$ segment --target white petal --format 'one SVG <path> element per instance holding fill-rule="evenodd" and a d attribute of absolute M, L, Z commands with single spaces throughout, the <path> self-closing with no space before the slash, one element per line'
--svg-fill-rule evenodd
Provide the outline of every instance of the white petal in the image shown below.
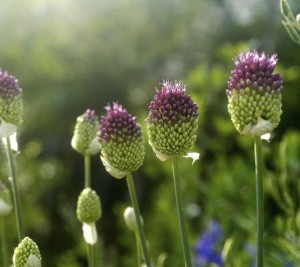
<path fill-rule="evenodd" d="M 158 158 L 159 159 L 162 161 L 163 161 L 167 160 L 171 158 L 172 157 L 164 154 L 163 154 L 155 149 L 152 145 L 152 144 L 149 140 L 149 143 L 151 146 L 154 152 Z"/>
<path fill-rule="evenodd" d="M 82 227 L 83 233 L 84 238 L 86 243 L 92 245 L 94 245 L 97 241 L 98 237 L 95 223 L 83 223 Z"/>
<path fill-rule="evenodd" d="M 95 155 L 100 152 L 101 148 L 99 141 L 98 143 L 98 139 L 96 136 L 92 141 L 89 146 L 85 152 L 87 154 L 91 155 Z"/>
<path fill-rule="evenodd" d="M 267 140 L 266 141 L 270 142 L 270 140 L 271 134 L 269 133 L 267 133 L 261 136 L 262 141 L 263 140 Z"/>
<path fill-rule="evenodd" d="M 31 256 L 29 256 L 25 265 L 25 267 L 41 267 L 41 263 L 40 259 L 36 256 L 32 254 L 29 255 Z"/>
<path fill-rule="evenodd" d="M 192 158 L 193 162 L 192 160 L 192 164 L 194 164 L 194 162 L 198 160 L 200 157 L 200 153 L 194 152 L 190 152 L 192 153 L 189 153 L 185 156 L 184 157 L 188 158 Z"/>
<path fill-rule="evenodd" d="M 258 117 L 257 122 L 255 125 L 251 124 L 249 124 L 244 128 L 243 133 L 244 134 L 246 135 L 255 136 L 259 137 L 267 133 L 268 133 L 272 132 L 273 128 L 273 126 L 270 121 L 265 120 L 260 117 Z"/>
<path fill-rule="evenodd" d="M 8 137 L 17 131 L 17 125 L 7 122 L 5 122 L 1 117 L 0 120 L 0 138 L 4 138 Z"/>
<path fill-rule="evenodd" d="M 114 167 L 108 163 L 105 158 L 101 156 L 101 159 L 105 168 L 108 173 L 114 177 L 119 179 L 125 177 L 127 174 L 127 172 L 122 171 Z"/>

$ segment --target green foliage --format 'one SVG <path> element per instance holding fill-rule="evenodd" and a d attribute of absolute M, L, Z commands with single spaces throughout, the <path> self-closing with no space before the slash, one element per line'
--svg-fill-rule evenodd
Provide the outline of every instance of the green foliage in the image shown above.
<path fill-rule="evenodd" d="M 76 199 L 83 186 L 83 159 L 71 147 L 71 140 L 77 116 L 89 107 L 103 116 L 105 104 L 117 100 L 136 116 L 147 141 L 145 120 L 149 103 L 162 79 L 181 80 L 188 85 L 188 92 L 199 106 L 199 124 L 196 144 L 193 151 L 200 152 L 201 158 L 191 167 L 191 159 L 181 159 L 179 169 L 181 176 L 190 243 L 193 247 L 210 220 L 214 219 L 219 221 L 224 232 L 223 249 L 228 267 L 251 266 L 252 260 L 246 248 L 255 243 L 255 181 L 252 139 L 238 134 L 231 122 L 227 110 L 226 83 L 233 65 L 232 59 L 239 52 L 254 48 L 278 53 L 279 65 L 278 70 L 284 78 L 283 111 L 281 122 L 270 143 L 264 142 L 265 178 L 265 226 L 266 266 L 281 267 L 287 259 L 295 264 L 299 263 L 299 235 L 300 231 L 299 194 L 300 151 L 299 88 L 299 48 L 289 40 L 281 22 L 279 3 L 271 0 L 246 2 L 209 0 L 201 1 L 160 0 L 74 1 L 2 0 L 0 6 L 0 50 L 1 66 L 19 79 L 24 98 L 24 121 L 19 135 L 20 153 L 16 158 L 26 234 L 32 237 L 40 248 L 44 267 L 51 266 L 66 267 L 86 266 L 86 254 L 81 227 L 76 217 Z M 144 165 L 134 175 L 151 254 L 155 263 L 162 252 L 167 254 L 165 266 L 181 267 L 181 250 L 170 162 L 159 162 L 147 143 Z M 125 182 L 111 178 L 105 171 L 98 156 L 92 158 L 92 186 L 98 193 L 102 202 L 103 216 L 97 226 L 101 242 L 96 249 L 100 266 L 115 267 L 135 266 L 135 243 L 133 233 L 127 229 L 123 220 L 123 212 L 129 201 Z M 4 218 L 9 249 L 17 246 L 14 218 L 12 214 Z M 9 187 L 5 156 L 1 154 L 0 179 Z M 300 4 L 294 3 L 295 11 Z"/>

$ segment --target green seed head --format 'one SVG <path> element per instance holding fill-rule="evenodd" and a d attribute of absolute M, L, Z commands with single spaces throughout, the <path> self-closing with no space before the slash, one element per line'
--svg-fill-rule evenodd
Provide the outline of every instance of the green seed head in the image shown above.
<path fill-rule="evenodd" d="M 255 51 L 239 55 L 238 59 L 235 60 L 236 67 L 231 73 L 228 83 L 228 88 L 226 92 L 228 97 L 228 109 L 233 123 L 237 130 L 242 134 L 253 136 L 261 136 L 267 133 L 270 133 L 278 126 L 282 112 L 282 97 L 281 92 L 283 88 L 283 81 L 279 73 L 273 74 L 273 73 L 277 59 L 276 55 L 270 57 L 264 53 L 260 55 Z"/>
<path fill-rule="evenodd" d="M 143 163 L 145 153 L 144 140 L 141 131 L 141 127 L 136 121 L 136 117 L 129 114 L 127 110 L 117 103 L 114 103 L 106 107 L 107 112 L 107 116 L 102 116 L 100 126 L 99 141 L 102 147 L 101 154 L 101 159 L 107 171 L 116 178 L 121 178 L 132 172 L 136 171 Z"/>
<path fill-rule="evenodd" d="M 41 267 L 41 262 L 42 260 L 40 252 L 38 247 L 36 243 L 28 237 L 25 237 L 19 244 L 15 250 L 14 253 L 13 257 L 13 261 L 14 267 Z"/>
<path fill-rule="evenodd" d="M 7 123 L 12 124 L 16 126 L 20 126 L 23 120 L 23 107 L 22 94 L 22 90 L 19 86 L 18 80 L 13 76 L 6 71 L 3 72 L 0 68 L 0 128 L 3 123 Z"/>
<path fill-rule="evenodd" d="M 100 146 L 97 140 L 97 134 L 99 126 L 99 122 L 98 118 L 95 114 L 95 111 L 88 109 L 87 109 L 85 113 L 78 117 L 77 120 L 71 144 L 74 149 L 80 153 L 84 155 L 92 155 L 97 154 L 100 150 Z"/>
<path fill-rule="evenodd" d="M 96 192 L 89 188 L 86 188 L 80 193 L 77 204 L 77 209 L 76 211 L 78 220 L 82 223 L 93 223 L 100 219 L 101 215 L 101 205 L 99 197 Z"/>
<path fill-rule="evenodd" d="M 163 160 L 167 159 L 173 156 L 183 156 L 189 153 L 192 149 L 196 140 L 196 136 L 198 125 L 198 107 L 186 92 L 186 87 L 180 83 L 173 84 L 167 81 L 163 83 L 162 90 L 158 91 L 149 107 L 149 114 L 147 118 L 147 131 L 149 139 L 149 142 L 157 156 Z"/>

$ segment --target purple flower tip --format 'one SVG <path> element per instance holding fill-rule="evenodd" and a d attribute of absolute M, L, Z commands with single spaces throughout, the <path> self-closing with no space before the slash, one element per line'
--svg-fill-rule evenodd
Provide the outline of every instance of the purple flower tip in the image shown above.
<path fill-rule="evenodd" d="M 157 89 L 157 93 L 155 96 L 153 101 L 151 101 L 149 108 L 150 112 L 147 121 L 150 123 L 154 123 L 158 122 L 162 124 L 164 122 L 171 122 L 175 123 L 182 119 L 184 120 L 196 118 L 198 115 L 197 111 L 198 107 L 193 101 L 190 96 L 186 94 L 186 85 L 184 85 L 180 82 L 175 82 L 174 84 L 168 81 L 164 81 L 161 90 Z"/>
<path fill-rule="evenodd" d="M 87 109 L 84 114 L 81 115 L 81 116 L 83 120 L 91 122 L 93 124 L 95 124 L 98 120 L 98 116 L 97 116 L 95 111 L 91 109 Z"/>
<path fill-rule="evenodd" d="M 273 74 L 274 69 L 276 64 L 278 60 L 276 53 L 270 56 L 264 52 L 260 54 L 255 50 L 252 52 L 240 53 L 238 57 L 233 60 L 236 66 L 234 70 L 231 73 L 231 75 L 227 84 L 228 85 L 227 94 L 230 95 L 233 89 L 243 89 L 247 87 L 254 89 L 260 90 L 264 88 L 268 87 L 273 90 L 277 90 L 281 91 L 283 88 L 283 81 L 281 76 L 279 73 Z"/>
<path fill-rule="evenodd" d="M 123 141 L 129 138 L 141 138 L 141 128 L 137 121 L 136 117 L 128 113 L 128 111 L 115 101 L 113 104 L 105 107 L 106 111 L 107 111 L 107 115 L 101 117 L 100 127 L 99 140 L 100 144 L 103 141 Z"/>
<path fill-rule="evenodd" d="M 4 73 L 0 68 L 0 94 L 3 99 L 9 99 L 22 94 L 22 90 L 19 86 L 18 80 L 13 76 L 8 73 L 8 71 L 4 71 Z"/>

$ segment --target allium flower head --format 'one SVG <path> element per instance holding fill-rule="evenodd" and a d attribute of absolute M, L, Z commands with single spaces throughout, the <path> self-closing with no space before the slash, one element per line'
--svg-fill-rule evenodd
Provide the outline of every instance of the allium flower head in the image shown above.
<path fill-rule="evenodd" d="M 83 223 L 91 223 L 95 222 L 100 219 L 101 215 L 101 205 L 99 197 L 96 192 L 89 188 L 85 188 L 80 194 L 78 199 L 76 212 L 78 220 Z"/>
<path fill-rule="evenodd" d="M 18 126 L 22 123 L 23 109 L 22 94 L 22 90 L 19 86 L 18 80 L 7 72 L 0 69 L 0 131 L 1 137 L 7 137 L 16 131 L 17 126 Z"/>
<path fill-rule="evenodd" d="M 14 252 L 13 259 L 14 267 L 41 267 L 41 260 L 42 260 L 40 252 L 38 247 L 36 243 L 28 237 L 25 237 L 19 244 L 15 250 Z"/>
<path fill-rule="evenodd" d="M 158 90 L 154 98 L 149 107 L 149 114 L 146 120 L 147 122 L 147 130 L 149 138 L 149 142 L 157 156 L 162 160 L 168 159 L 173 156 L 183 156 L 190 152 L 193 147 L 196 140 L 196 133 L 198 125 L 198 107 L 186 92 L 186 86 L 177 82 L 173 84 L 168 81 L 164 81 L 161 90 Z"/>
<path fill-rule="evenodd" d="M 137 122 L 136 117 L 129 114 L 127 110 L 117 103 L 114 103 L 106 107 L 107 115 L 101 117 L 99 139 L 102 148 L 101 155 L 101 159 L 107 171 L 116 178 L 121 178 L 125 176 L 129 173 L 137 170 L 143 163 L 145 152 L 144 141 L 141 130 L 141 126 Z"/>
<path fill-rule="evenodd" d="M 281 75 L 278 73 L 273 73 L 277 61 L 277 57 L 274 53 L 271 57 L 264 53 L 260 54 L 256 51 L 239 54 L 234 61 L 236 67 L 231 73 L 226 92 L 229 101 L 228 106 L 228 110 L 231 116 L 232 121 L 238 131 L 243 134 L 254 136 L 261 136 L 272 131 L 280 122 L 280 117 L 282 113 L 281 92 L 283 88 L 283 81 Z"/>
<path fill-rule="evenodd" d="M 96 115 L 94 110 L 88 109 L 87 109 L 84 114 L 83 114 L 77 118 L 77 120 L 75 128 L 73 137 L 71 143 L 72 146 L 75 150 L 84 155 L 89 154 L 87 155 L 92 155 L 97 154 L 100 150 L 100 146 L 97 139 L 97 134 L 99 126 L 99 120 L 97 115 Z"/>

